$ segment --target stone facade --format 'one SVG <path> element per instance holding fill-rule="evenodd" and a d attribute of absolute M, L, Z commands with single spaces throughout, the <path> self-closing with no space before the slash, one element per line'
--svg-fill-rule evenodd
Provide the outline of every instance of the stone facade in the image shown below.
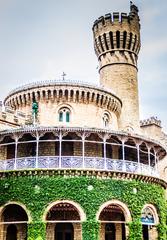
<path fill-rule="evenodd" d="M 137 61 L 140 48 L 140 22 L 138 14 L 138 8 L 131 3 L 130 14 L 120 13 L 107 14 L 96 20 L 93 26 L 94 43 L 95 51 L 99 62 L 100 84 L 95 85 L 66 81 L 48 81 L 30 84 L 16 89 L 7 95 L 4 101 L 4 107 L 0 102 L 0 177 L 4 182 L 12 179 L 10 187 L 6 182 L 2 187 L 6 192 L 6 197 L 11 186 L 12 192 L 9 199 L 5 203 L 4 198 L 0 195 L 0 228 L 0 240 L 11 240 L 13 236 L 19 240 L 29 240 L 36 239 L 57 240 L 59 226 L 61 240 L 66 240 L 65 234 L 67 234 L 70 240 L 84 240 L 84 230 L 92 237 L 86 239 L 97 240 L 97 224 L 98 226 L 98 240 L 123 240 L 128 239 L 134 226 L 131 229 L 129 223 L 136 224 L 135 213 L 133 208 L 138 200 L 138 191 L 140 196 L 143 189 L 149 184 L 154 187 L 154 192 L 159 188 L 162 194 L 160 205 L 165 201 L 164 195 L 167 185 L 167 135 L 162 131 L 161 122 L 155 117 L 139 122 L 138 80 L 137 75 Z M 157 225 L 161 224 L 162 206 L 157 204 L 156 200 L 150 203 L 150 193 L 146 192 L 147 200 L 141 209 L 141 216 L 137 215 L 137 220 L 143 228 L 141 239 L 146 240 L 157 240 L 162 232 L 158 231 Z M 20 196 L 14 195 L 17 190 L 16 182 L 27 178 L 30 185 L 24 185 Z M 128 193 L 133 198 L 125 203 L 120 200 Z M 38 235 L 30 227 L 40 224 Z M 142 220 L 143 210 L 149 208 L 149 214 Z M 23 203 L 23 198 L 30 209 L 31 215 Z M 52 180 L 48 186 L 44 185 L 46 180 Z M 29 196 L 31 195 L 30 202 L 26 202 Z M 30 218 L 36 216 L 36 211 L 38 215 L 37 219 Z M 136 187 L 136 183 L 140 183 L 140 188 Z M 78 179 L 83 181 L 82 187 Z M 56 183 L 56 190 L 52 182 Z M 93 188 L 97 188 L 94 195 Z M 74 197 L 71 191 L 76 192 Z M 97 180 L 93 186 L 92 181 Z M 93 207 L 89 209 L 90 202 Z M 81 195 L 77 195 L 81 189 Z M 36 109 L 32 108 L 35 103 Z M 40 200 L 41 206 L 37 205 Z M 147 223 L 149 217 L 151 222 Z M 90 225 L 84 227 L 88 222 Z"/>

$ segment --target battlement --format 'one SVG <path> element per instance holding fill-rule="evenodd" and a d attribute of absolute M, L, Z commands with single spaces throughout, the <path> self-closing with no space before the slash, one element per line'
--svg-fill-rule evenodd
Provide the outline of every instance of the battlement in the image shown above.
<path fill-rule="evenodd" d="M 106 66 L 106 64 L 110 64 L 124 63 L 132 65 L 137 67 L 138 54 L 140 50 L 140 20 L 138 14 L 138 8 L 131 3 L 130 12 L 129 14 L 125 13 L 121 13 L 117 12 L 105 14 L 96 20 L 93 25 L 94 45 L 95 52 L 100 62 L 100 68 Z"/>
<path fill-rule="evenodd" d="M 110 23 L 110 24 L 113 23 L 111 24 L 118 23 L 126 23 L 130 24 L 135 18 L 135 20 L 137 19 L 139 23 L 140 21 L 139 16 L 131 12 L 129 15 L 126 13 L 113 12 L 113 14 L 110 13 L 106 14 L 105 15 L 100 17 L 96 20 L 95 21 L 93 25 L 93 30 L 96 30 L 102 26 L 104 26 Z"/>
<path fill-rule="evenodd" d="M 142 127 L 146 126 L 155 125 L 161 128 L 161 120 L 158 120 L 157 117 L 152 116 L 152 117 L 149 118 L 144 120 L 140 121 L 140 126 Z"/>
<path fill-rule="evenodd" d="M 137 6 L 131 3 L 130 9 L 130 13 L 129 14 L 125 13 L 114 12 L 111 14 L 112 13 L 104 14 L 106 15 L 100 17 L 96 20 L 95 21 L 93 25 L 93 31 L 95 31 L 95 32 L 100 28 L 106 26 L 104 25 L 112 24 L 112 25 L 120 23 L 121 25 L 125 23 L 126 24 L 134 24 L 134 22 L 138 24 L 140 28 L 140 19 L 138 15 L 138 11 L 139 13 Z"/>
<path fill-rule="evenodd" d="M 15 127 L 25 124 L 26 120 L 26 116 L 25 113 L 22 112 L 17 110 L 16 112 L 13 108 L 12 108 L 9 106 L 3 106 L 3 104 L 1 100 L 0 102 L 0 128 Z"/>

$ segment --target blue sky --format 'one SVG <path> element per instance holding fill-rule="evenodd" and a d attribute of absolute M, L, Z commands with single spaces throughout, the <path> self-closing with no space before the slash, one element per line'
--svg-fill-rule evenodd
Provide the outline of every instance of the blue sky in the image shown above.
<path fill-rule="evenodd" d="M 0 74 L 1 94 L 0 98 L 3 100 L 6 94 L 11 90 L 16 87 L 27 83 L 49 79 L 60 79 L 63 71 L 67 73 L 67 79 L 84 81 L 94 83 L 99 82 L 99 76 L 97 70 L 97 60 L 93 50 L 92 23 L 100 16 L 113 11 L 125 12 L 129 12 L 129 0 L 37 0 L 0 0 Z M 140 114 L 142 119 L 155 115 L 162 120 L 162 125 L 167 129 L 167 40 L 167 21 L 166 17 L 167 7 L 167 0 L 146 0 L 148 1 L 135 0 L 134 3 L 139 7 L 141 22 L 141 33 L 142 47 L 139 58 L 139 76 Z"/>

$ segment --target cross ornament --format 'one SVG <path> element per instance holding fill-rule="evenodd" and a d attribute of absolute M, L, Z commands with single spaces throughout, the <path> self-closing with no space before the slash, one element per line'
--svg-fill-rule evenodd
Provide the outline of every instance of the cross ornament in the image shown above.
<path fill-rule="evenodd" d="M 64 81 L 65 79 L 66 74 L 64 72 L 63 71 L 62 78 Z"/>

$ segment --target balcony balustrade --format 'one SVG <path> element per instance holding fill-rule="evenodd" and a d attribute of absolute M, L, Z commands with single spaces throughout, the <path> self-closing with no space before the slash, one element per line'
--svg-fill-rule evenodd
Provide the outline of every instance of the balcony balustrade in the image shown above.
<path fill-rule="evenodd" d="M 0 171 L 22 170 L 35 169 L 69 169 L 88 170 L 105 171 L 118 172 L 122 172 L 138 174 L 156 177 L 160 177 L 156 168 L 148 165 L 132 161 L 106 158 L 96 157 L 71 156 L 39 156 L 37 157 L 26 157 L 14 159 L 2 160 L 0 162 Z"/>

